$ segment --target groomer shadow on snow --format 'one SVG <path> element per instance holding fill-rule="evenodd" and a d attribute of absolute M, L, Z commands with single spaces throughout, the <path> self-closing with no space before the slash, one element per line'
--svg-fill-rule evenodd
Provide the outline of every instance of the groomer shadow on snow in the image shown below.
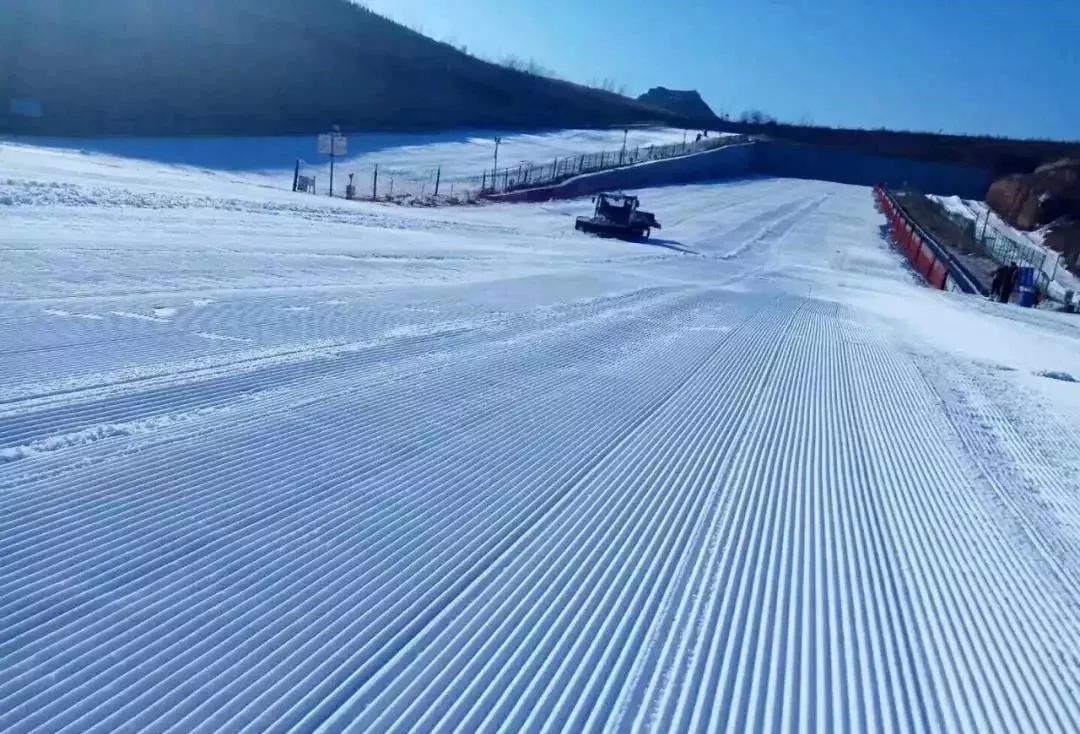
<path fill-rule="evenodd" d="M 678 241 L 653 237 L 647 238 L 628 238 L 624 241 L 640 244 L 664 248 L 686 254 L 692 254 L 697 255 L 701 253 L 691 248 Z"/>
<path fill-rule="evenodd" d="M 650 236 L 649 237 L 641 236 L 606 234 L 597 234 L 596 237 L 603 240 L 616 240 L 630 244 L 641 245 L 646 245 L 668 249 L 685 254 L 689 254 L 700 255 L 701 253 L 678 241 Z"/>

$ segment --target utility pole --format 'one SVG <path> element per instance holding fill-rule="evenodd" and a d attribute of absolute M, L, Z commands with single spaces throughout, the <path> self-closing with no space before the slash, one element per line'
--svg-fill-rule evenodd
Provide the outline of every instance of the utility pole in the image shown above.
<path fill-rule="evenodd" d="M 495 144 L 494 155 L 494 160 L 492 182 L 492 190 L 494 191 L 496 185 L 498 156 L 499 147 L 501 143 L 501 136 L 496 136 L 494 139 Z"/>

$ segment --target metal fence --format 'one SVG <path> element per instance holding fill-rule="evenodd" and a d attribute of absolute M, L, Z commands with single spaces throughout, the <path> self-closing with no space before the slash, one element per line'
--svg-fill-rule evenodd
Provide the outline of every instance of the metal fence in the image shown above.
<path fill-rule="evenodd" d="M 1045 293 L 1050 282 L 1054 279 L 1060 260 L 1060 255 L 1038 246 L 1033 243 L 1009 236 L 985 222 L 976 222 L 960 214 L 942 208 L 943 213 L 959 228 L 963 231 L 967 240 L 974 245 L 974 250 L 1000 264 L 1005 265 L 1014 262 L 1023 267 L 1030 267 L 1036 270 L 1037 285 L 1040 291 Z"/>
<path fill-rule="evenodd" d="M 339 172 L 334 182 L 333 196 L 359 200 L 431 205 L 438 203 L 458 203 L 475 200 L 479 196 L 480 178 L 474 183 L 471 177 L 452 179 L 443 175 L 440 167 L 424 169 L 369 164 L 339 164 Z M 329 195 L 329 180 L 321 166 L 297 160 L 293 184 L 293 191 Z"/>
<path fill-rule="evenodd" d="M 339 164 L 339 172 L 334 184 L 334 196 L 349 196 L 361 200 L 419 204 L 456 203 L 472 201 L 481 196 L 556 184 L 578 175 L 703 152 L 752 140 L 751 136 L 732 136 L 715 137 L 673 144 L 644 146 L 558 157 L 544 163 L 523 162 L 513 166 L 484 171 L 474 175 L 444 176 L 441 167 L 423 170 L 371 164 L 365 165 Z M 293 191 L 328 193 L 328 177 L 322 174 L 322 167 L 297 160 L 293 181 Z"/>
<path fill-rule="evenodd" d="M 553 185 L 578 175 L 698 153 L 748 141 L 751 136 L 723 136 L 666 145 L 653 145 L 560 157 L 544 163 L 521 163 L 517 165 L 484 172 L 479 176 L 467 178 L 471 186 L 479 185 L 479 191 L 483 194 L 504 193 L 524 189 Z"/>

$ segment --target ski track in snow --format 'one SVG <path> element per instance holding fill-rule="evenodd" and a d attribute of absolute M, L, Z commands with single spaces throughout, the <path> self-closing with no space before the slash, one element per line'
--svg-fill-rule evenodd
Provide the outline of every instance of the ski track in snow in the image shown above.
<path fill-rule="evenodd" d="M 427 219 L 379 230 L 315 217 L 300 234 L 228 199 L 182 255 L 189 224 L 168 217 L 160 222 L 169 253 L 128 234 L 110 206 L 87 203 L 70 238 L 93 269 L 107 246 L 115 271 L 65 273 L 78 256 L 42 224 L 46 201 L 16 212 L 0 258 L 24 275 L 22 289 L 0 300 L 0 366 L 0 730 L 7 732 L 232 731 L 1080 732 L 1080 448 L 1072 384 L 1032 376 L 1035 367 L 1080 375 L 1076 329 L 1052 315 L 1022 314 L 916 286 L 879 234 L 881 218 L 867 189 L 804 181 L 752 180 L 646 191 L 642 199 L 667 225 L 662 237 L 691 251 L 573 236 L 563 215 L 588 209 L 588 201 L 439 212 L 446 238 L 433 237 Z M 1058 339 L 1053 363 L 999 369 L 952 350 L 867 299 L 885 299 L 926 313 L 926 329 L 958 310 L 1021 333 L 1038 327 Z M 423 263 L 477 257 L 477 268 L 448 279 Z"/>

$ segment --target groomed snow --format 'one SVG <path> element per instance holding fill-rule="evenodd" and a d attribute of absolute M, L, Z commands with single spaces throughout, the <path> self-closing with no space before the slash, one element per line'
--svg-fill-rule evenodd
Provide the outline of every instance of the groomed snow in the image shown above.
<path fill-rule="evenodd" d="M 349 173 L 354 173 L 358 190 L 369 192 L 375 167 L 379 167 L 384 195 L 392 178 L 398 191 L 408 188 L 419 194 L 413 183 L 424 181 L 430 194 L 437 169 L 441 168 L 446 191 L 456 179 L 475 178 L 478 186 L 483 174 L 490 173 L 494 164 L 494 137 L 500 136 L 499 167 L 515 167 L 523 163 L 545 165 L 563 157 L 621 150 L 624 140 L 624 129 L 552 131 L 531 133 L 473 130 L 454 131 L 435 135 L 376 133 L 347 135 L 348 155 L 337 159 L 334 186 L 337 196 L 344 196 Z M 28 141 L 10 140 L 4 152 L 15 158 L 14 144 L 33 145 L 32 163 L 40 176 L 50 167 L 51 159 L 43 154 L 46 147 L 63 154 L 76 152 L 85 156 L 83 176 L 96 167 L 106 181 L 133 180 L 118 169 L 128 169 L 133 161 L 142 162 L 142 174 L 159 186 L 159 180 L 195 175 L 197 191 L 208 175 L 232 183 L 249 183 L 280 188 L 291 188 L 296 158 L 305 161 L 305 173 L 316 175 L 319 193 L 328 194 L 330 166 L 328 157 L 317 153 L 316 136 L 248 138 L 113 138 L 95 139 L 35 138 Z M 626 148 L 669 145 L 694 140 L 697 133 L 680 129 L 635 127 L 625 131 Z M 0 175 L 9 172 L 0 167 Z"/>
<path fill-rule="evenodd" d="M 0 325 L 0 730 L 5 732 L 462 731 L 1074 732 L 1080 730 L 1080 397 L 1080 321 L 922 288 L 880 236 L 884 222 L 868 189 L 807 181 L 758 179 L 639 192 L 665 226 L 649 245 L 575 235 L 571 222 L 590 202 L 410 210 L 295 195 L 243 175 L 18 144 L 0 146 Z"/>

